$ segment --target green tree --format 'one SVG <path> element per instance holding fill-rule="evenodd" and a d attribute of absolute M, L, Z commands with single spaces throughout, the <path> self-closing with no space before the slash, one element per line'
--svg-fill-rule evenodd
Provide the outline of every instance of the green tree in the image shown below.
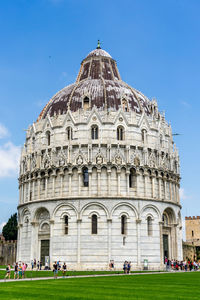
<path fill-rule="evenodd" d="M 4 237 L 5 237 L 6 240 L 17 240 L 17 213 L 16 213 L 12 215 L 11 216 L 6 224 L 7 225 L 4 225 L 2 232 Z"/>

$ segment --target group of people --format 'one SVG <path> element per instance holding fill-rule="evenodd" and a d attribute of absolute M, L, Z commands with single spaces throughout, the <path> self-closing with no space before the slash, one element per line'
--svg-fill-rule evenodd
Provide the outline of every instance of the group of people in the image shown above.
<path fill-rule="evenodd" d="M 55 262 L 57 261 L 55 261 L 53 265 L 54 280 L 55 279 L 56 279 L 58 275 L 58 271 L 61 270 L 62 272 L 63 278 L 65 278 L 67 270 L 67 266 L 65 262 L 63 263 L 62 267 L 61 267 L 60 261 Z"/>
<path fill-rule="evenodd" d="M 178 261 L 174 259 L 175 260 L 169 260 L 166 256 L 165 258 L 165 262 L 166 270 L 169 271 L 189 271 L 187 270 L 192 271 L 192 270 L 197 271 L 200 267 L 200 263 L 195 262 L 197 261 L 188 260 L 190 259 L 183 261 Z"/>
<path fill-rule="evenodd" d="M 129 274 L 131 269 L 131 262 L 129 261 L 130 262 L 126 261 L 125 261 L 123 265 L 123 270 L 125 274 Z"/>
<path fill-rule="evenodd" d="M 21 279 L 25 278 L 25 272 L 27 268 L 27 264 L 23 263 L 21 264 L 20 262 L 18 265 L 17 261 L 14 266 L 14 279 Z M 11 266 L 9 263 L 6 268 L 6 272 L 5 279 L 10 279 L 11 273 Z"/>

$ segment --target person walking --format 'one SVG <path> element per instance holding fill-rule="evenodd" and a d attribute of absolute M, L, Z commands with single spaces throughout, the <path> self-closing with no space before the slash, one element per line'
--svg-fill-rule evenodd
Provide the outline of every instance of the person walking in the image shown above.
<path fill-rule="evenodd" d="M 129 275 L 131 268 L 131 264 L 130 260 L 127 264 L 127 272 Z"/>
<path fill-rule="evenodd" d="M 26 278 L 25 277 L 26 265 L 24 262 L 22 265 L 22 279 Z"/>
<path fill-rule="evenodd" d="M 19 264 L 18 271 L 18 279 L 21 278 L 22 278 L 22 268 L 21 264 Z"/>
<path fill-rule="evenodd" d="M 34 265 L 34 261 L 32 259 L 31 264 L 32 270 L 33 272 Z"/>
<path fill-rule="evenodd" d="M 10 279 L 10 276 L 11 268 L 9 263 L 6 268 L 6 272 L 5 279 L 8 278 Z"/>
<path fill-rule="evenodd" d="M 65 263 L 65 261 L 62 267 L 62 270 L 63 278 L 65 278 L 67 269 L 67 267 Z"/>
<path fill-rule="evenodd" d="M 40 270 L 42 270 L 42 261 L 40 261 Z"/>
<path fill-rule="evenodd" d="M 19 279 L 18 268 L 18 264 L 16 261 L 14 268 L 14 279 L 16 279 L 16 276 L 18 280 Z"/>
<path fill-rule="evenodd" d="M 40 264 L 39 260 L 37 263 L 37 271 L 39 271 Z"/>
<path fill-rule="evenodd" d="M 58 265 L 56 261 L 55 262 L 53 266 L 54 278 L 55 279 L 57 279 L 58 273 Z"/>
<path fill-rule="evenodd" d="M 123 265 L 123 269 L 125 274 L 127 274 L 127 261 L 125 261 Z"/>

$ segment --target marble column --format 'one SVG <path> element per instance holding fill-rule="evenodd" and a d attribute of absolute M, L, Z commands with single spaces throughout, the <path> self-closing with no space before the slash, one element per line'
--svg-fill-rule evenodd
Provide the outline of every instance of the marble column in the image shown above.
<path fill-rule="evenodd" d="M 161 183 L 161 179 L 162 181 L 161 176 L 158 177 L 159 191 L 159 199 L 162 200 L 162 196 Z"/>
<path fill-rule="evenodd" d="M 111 170 L 109 169 L 107 170 L 108 178 L 108 196 L 112 195 L 111 194 Z"/>
<path fill-rule="evenodd" d="M 120 184 L 121 170 L 117 170 L 117 195 L 120 196 L 120 192 L 121 192 L 120 188 Z"/>
<path fill-rule="evenodd" d="M 160 267 L 163 268 L 164 261 L 163 252 L 163 234 L 162 232 L 163 222 L 159 222 L 160 236 Z"/>
<path fill-rule="evenodd" d="M 78 173 L 78 194 L 80 197 L 81 193 L 81 178 L 82 172 L 79 168 Z"/>
<path fill-rule="evenodd" d="M 63 195 L 63 183 L 64 173 L 62 170 L 60 173 L 60 197 L 64 196 Z"/>
<path fill-rule="evenodd" d="M 126 172 L 126 187 L 127 191 L 126 192 L 127 196 L 129 196 L 129 180 L 130 172 L 128 169 Z"/>
<path fill-rule="evenodd" d="M 54 224 L 54 220 L 50 220 L 50 242 L 49 253 L 50 265 L 52 266 L 54 261 L 53 258 L 53 240 Z"/>
<path fill-rule="evenodd" d="M 112 251 L 111 246 L 111 237 L 112 231 L 111 233 L 112 227 L 111 229 L 112 223 L 112 219 L 107 218 L 109 219 L 107 219 L 108 229 L 108 264 L 109 264 L 111 259 L 112 259 L 111 255 Z"/>
<path fill-rule="evenodd" d="M 41 180 L 41 176 L 39 175 L 37 179 L 38 185 L 38 201 L 40 198 L 40 192 Z"/>
<path fill-rule="evenodd" d="M 101 192 L 101 169 L 97 169 L 97 195 L 100 196 Z"/>
<path fill-rule="evenodd" d="M 68 173 L 69 177 L 69 195 L 71 195 L 72 191 L 72 172 L 71 169 Z"/>
<path fill-rule="evenodd" d="M 140 173 L 137 169 L 136 174 L 136 195 L 137 197 L 140 196 L 139 187 L 140 183 L 139 185 L 139 179 Z"/>
<path fill-rule="evenodd" d="M 77 232 L 78 230 L 77 235 L 77 268 L 80 269 L 81 259 L 81 225 L 82 219 L 78 218 L 80 219 L 77 219 Z"/>
<path fill-rule="evenodd" d="M 141 247 L 140 249 L 141 245 L 141 235 L 140 231 L 141 227 L 141 219 L 137 219 L 136 221 L 137 231 L 137 268 L 140 269 L 141 267 Z"/>

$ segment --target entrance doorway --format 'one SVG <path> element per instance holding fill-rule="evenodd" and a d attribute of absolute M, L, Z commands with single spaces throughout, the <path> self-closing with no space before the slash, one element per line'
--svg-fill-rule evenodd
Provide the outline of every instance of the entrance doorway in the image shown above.
<path fill-rule="evenodd" d="M 41 254 L 40 258 L 41 256 L 41 260 L 43 267 L 45 264 L 45 256 L 49 256 L 49 240 L 41 240 Z"/>
<path fill-rule="evenodd" d="M 169 249 L 168 240 L 168 236 L 169 235 L 165 234 L 163 236 L 163 252 L 164 261 L 165 263 L 165 258 L 166 256 L 169 260 Z"/>

